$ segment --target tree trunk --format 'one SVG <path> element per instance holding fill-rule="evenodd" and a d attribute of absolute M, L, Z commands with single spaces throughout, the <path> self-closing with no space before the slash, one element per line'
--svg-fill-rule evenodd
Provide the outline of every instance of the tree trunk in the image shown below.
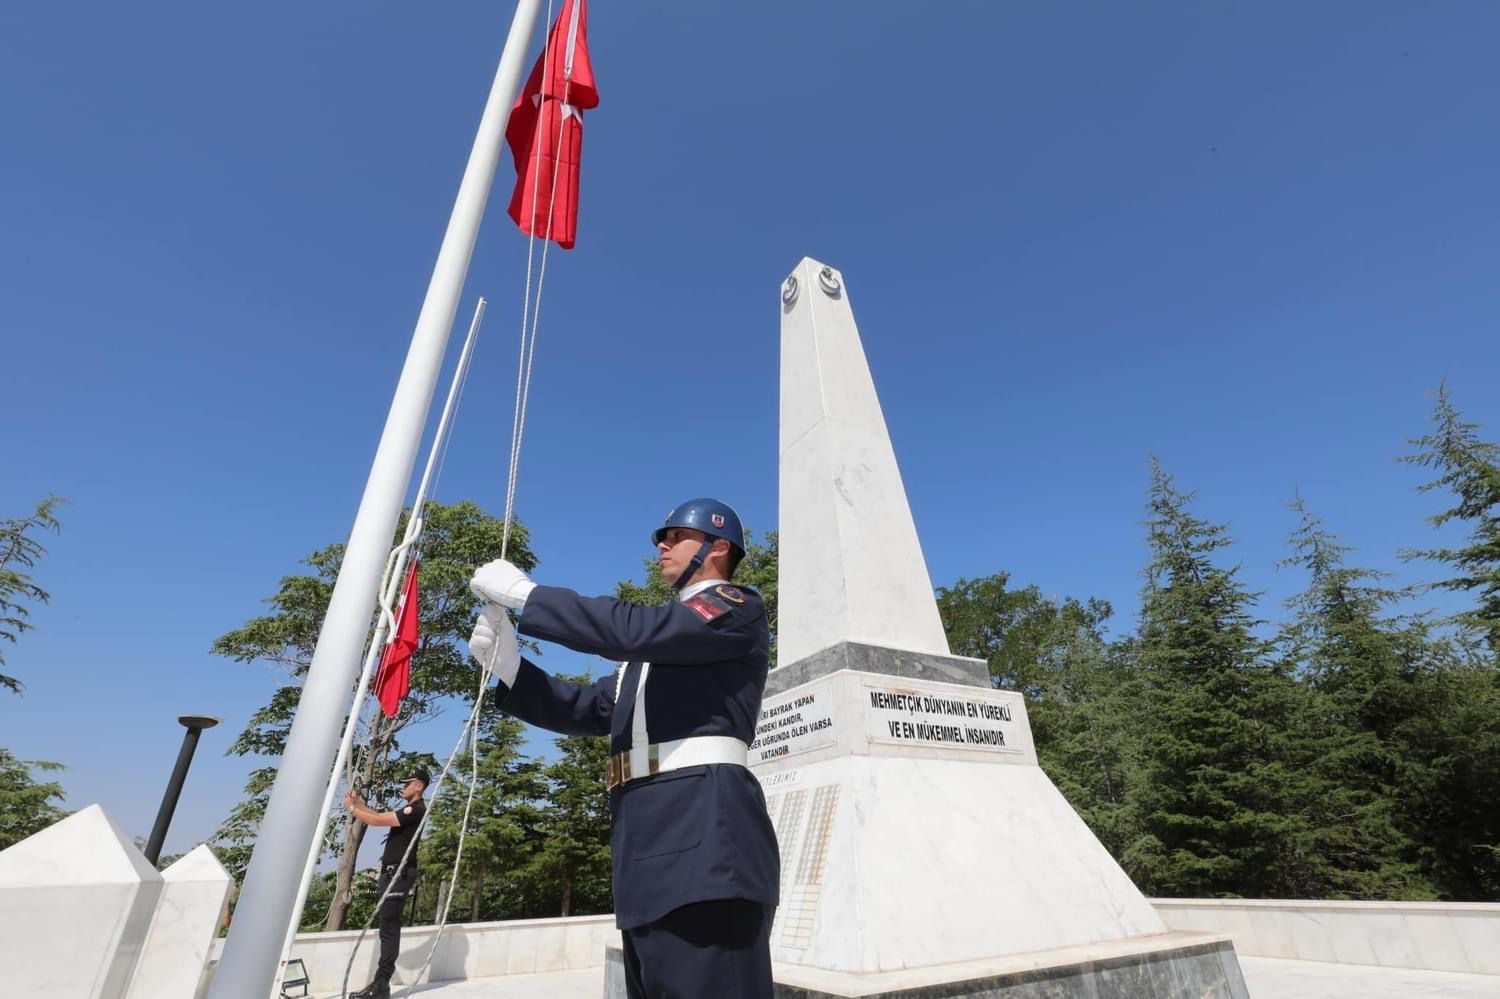
<path fill-rule="evenodd" d="M 472 890 L 473 894 L 471 908 L 471 922 L 478 922 L 481 917 L 481 910 L 482 894 L 486 878 L 486 872 L 483 864 L 476 865 Z"/>
<path fill-rule="evenodd" d="M 571 878 L 565 880 L 564 885 L 564 890 L 562 899 L 561 916 L 566 917 L 570 915 L 571 909 L 573 886 Z"/>
<path fill-rule="evenodd" d="M 352 882 L 358 854 L 364 836 L 369 827 L 364 822 L 354 821 L 347 828 L 344 845 L 337 869 L 335 887 L 325 925 L 327 932 L 344 928 L 344 920 L 352 901 Z"/>
<path fill-rule="evenodd" d="M 352 882 L 358 859 L 358 853 L 368 827 L 364 822 L 350 821 L 346 832 L 344 845 L 337 869 L 335 887 L 325 924 L 325 931 L 342 930 L 346 915 L 352 903 Z M 364 753 L 364 761 L 360 769 L 361 784 L 367 789 L 372 786 L 376 763 L 385 760 L 396 730 L 395 724 L 386 725 L 386 719 L 378 718 Z M 389 721 L 393 723 L 401 719 L 398 715 Z"/>

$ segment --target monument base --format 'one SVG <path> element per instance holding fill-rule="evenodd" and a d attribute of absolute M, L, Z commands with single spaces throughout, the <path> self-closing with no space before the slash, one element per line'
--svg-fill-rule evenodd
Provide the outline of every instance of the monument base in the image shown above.
<path fill-rule="evenodd" d="M 779 963 L 774 965 L 775 999 L 1006 999 L 1158 999 L 1162 997 L 1192 997 L 1198 999 L 1250 999 L 1229 936 L 1177 931 L 1155 936 L 976 961 L 866 974 L 843 973 Z M 619 947 L 607 947 L 603 999 L 625 999 L 623 955 Z"/>

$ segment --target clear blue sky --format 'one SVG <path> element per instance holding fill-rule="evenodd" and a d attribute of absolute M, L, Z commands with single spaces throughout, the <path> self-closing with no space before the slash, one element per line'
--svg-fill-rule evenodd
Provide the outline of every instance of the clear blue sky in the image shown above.
<path fill-rule="evenodd" d="M 1050 593 L 1108 597 L 1129 623 L 1143 559 L 1142 506 L 1150 453 L 1201 495 L 1198 513 L 1231 524 L 1249 585 L 1266 590 L 1267 616 L 1300 580 L 1272 567 L 1294 522 L 1284 505 L 1296 490 L 1370 563 L 1423 579 L 1393 553 L 1432 541 L 1422 472 L 1393 462 L 1427 426 L 1431 392 L 1445 377 L 1462 409 L 1500 438 L 1497 282 L 1500 6 L 1492 3 L 649 3 L 594 0 L 589 28 L 603 105 L 587 117 L 579 247 L 552 257 L 518 504 L 543 560 L 539 579 L 601 592 L 639 569 L 649 530 L 676 500 L 705 493 L 729 497 L 758 532 L 776 524 L 777 284 L 803 254 L 844 269 L 935 584 L 1004 569 Z M 252 615 L 303 554 L 346 536 L 511 12 L 505 3 L 275 3 L 237 7 L 167 0 L 153 4 L 9 4 L 0 15 L 0 312 L 6 429 L 0 515 L 17 516 L 48 491 L 70 500 L 38 579 L 55 597 L 7 660 L 28 685 L 24 699 L 0 695 L 0 742 L 22 756 L 63 761 L 71 808 L 100 801 L 130 834 L 146 835 L 180 738 L 177 713 L 218 713 L 226 723 L 205 737 L 167 848 L 179 850 L 207 836 L 239 796 L 247 762 L 220 754 L 271 689 L 273 673 L 209 656 L 212 639 Z M 505 158 L 460 313 L 483 293 L 493 306 L 439 495 L 501 510 L 526 243 L 503 214 L 513 176 Z M 447 751 L 460 719 L 452 712 L 411 742 Z"/>

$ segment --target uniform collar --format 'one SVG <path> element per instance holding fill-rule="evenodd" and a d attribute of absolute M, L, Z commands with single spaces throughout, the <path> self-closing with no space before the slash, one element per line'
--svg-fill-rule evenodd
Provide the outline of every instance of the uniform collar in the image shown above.
<path fill-rule="evenodd" d="M 695 582 L 684 588 L 679 595 L 679 600 L 684 601 L 702 592 L 712 586 L 717 585 L 727 585 L 728 581 L 720 578 L 715 578 Z"/>

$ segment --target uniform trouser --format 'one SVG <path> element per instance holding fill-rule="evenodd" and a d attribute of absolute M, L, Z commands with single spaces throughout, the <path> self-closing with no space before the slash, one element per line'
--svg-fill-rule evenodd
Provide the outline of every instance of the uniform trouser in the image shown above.
<path fill-rule="evenodd" d="M 658 921 L 639 928 L 622 931 L 624 966 L 628 997 L 636 999 L 771 999 L 773 992 L 769 939 L 775 908 L 747 900 L 735 899 L 695 903 L 676 909 Z"/>
<path fill-rule="evenodd" d="M 380 951 L 377 974 L 387 980 L 393 975 L 400 947 L 400 935 L 405 905 L 416 876 L 415 865 L 409 862 L 407 869 L 398 880 L 380 907 L 378 917 Z M 382 868 L 377 888 L 377 898 L 384 894 L 395 871 L 395 864 Z"/>

